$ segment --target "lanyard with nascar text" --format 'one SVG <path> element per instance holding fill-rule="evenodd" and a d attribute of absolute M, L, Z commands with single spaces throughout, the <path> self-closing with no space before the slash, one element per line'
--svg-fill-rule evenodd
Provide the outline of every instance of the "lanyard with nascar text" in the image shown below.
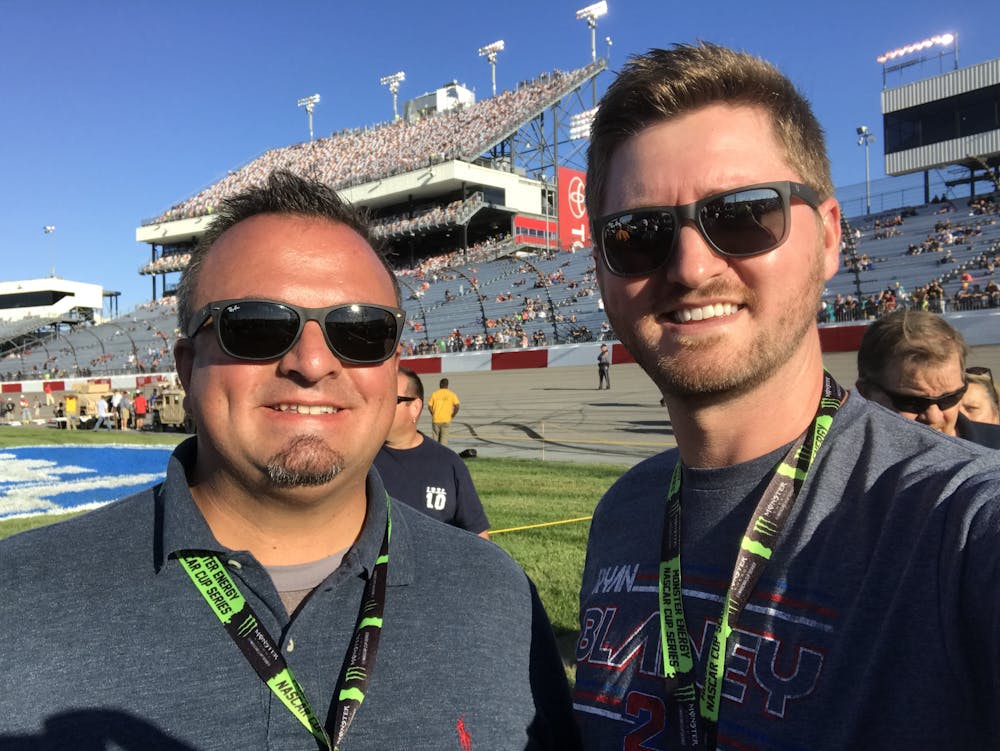
<path fill-rule="evenodd" d="M 799 436 L 775 469 L 744 533 L 716 631 L 708 650 L 703 688 L 699 699 L 695 676 L 693 653 L 683 610 L 680 551 L 681 547 L 681 462 L 675 465 L 669 489 L 662 542 L 659 578 L 659 605 L 664 674 L 667 679 L 678 679 L 670 700 L 678 733 L 673 735 L 672 748 L 714 749 L 729 639 L 739 617 L 770 558 L 815 457 L 829 430 L 835 413 L 848 396 L 828 372 L 824 372 L 823 390 L 815 417 L 809 428 Z"/>
<path fill-rule="evenodd" d="M 319 721 L 271 635 L 265 629 L 216 554 L 178 556 L 179 561 L 222 624 L 259 676 L 281 701 L 325 748 L 337 751 L 363 699 L 375 664 L 383 620 L 391 523 L 388 495 L 386 529 L 375 565 L 366 583 L 354 632 L 339 676 L 335 705 L 329 718 L 330 732 Z"/>

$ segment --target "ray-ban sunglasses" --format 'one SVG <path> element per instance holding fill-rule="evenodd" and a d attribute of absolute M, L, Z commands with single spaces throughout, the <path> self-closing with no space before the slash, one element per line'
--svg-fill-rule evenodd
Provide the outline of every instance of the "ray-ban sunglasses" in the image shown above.
<path fill-rule="evenodd" d="M 239 360 L 260 361 L 279 359 L 291 350 L 300 337 L 307 321 L 315 321 L 320 325 L 329 349 L 343 362 L 362 365 L 378 364 L 390 358 L 396 350 L 402 334 L 406 313 L 401 309 L 369 303 L 349 303 L 320 308 L 306 308 L 284 302 L 262 299 L 232 299 L 208 303 L 193 314 L 186 334 L 191 339 L 211 318 L 220 348 L 228 355 Z"/>
<path fill-rule="evenodd" d="M 594 224 L 595 242 L 608 269 L 617 276 L 632 277 L 651 274 L 667 262 L 676 246 L 683 222 L 693 223 L 709 246 L 721 255 L 729 257 L 749 257 L 770 251 L 781 245 L 787 238 L 790 227 L 790 203 L 794 196 L 816 210 L 821 202 L 817 193 L 805 184 L 789 181 L 776 181 L 737 188 L 703 198 L 686 205 L 645 207 L 618 212 L 598 218 Z"/>

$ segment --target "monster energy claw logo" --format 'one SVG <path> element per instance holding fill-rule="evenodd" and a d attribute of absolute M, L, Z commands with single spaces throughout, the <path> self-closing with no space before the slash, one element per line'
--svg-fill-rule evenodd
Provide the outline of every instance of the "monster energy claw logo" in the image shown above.
<path fill-rule="evenodd" d="M 249 615 L 240 626 L 238 630 L 238 635 L 244 638 L 248 636 L 256 629 L 258 622 L 256 618 L 252 615 Z"/>
<path fill-rule="evenodd" d="M 695 688 L 694 684 L 688 684 L 677 688 L 674 695 L 676 700 L 679 702 L 693 702 L 696 698 Z"/>
<path fill-rule="evenodd" d="M 366 668 L 356 666 L 348 668 L 345 674 L 345 681 L 365 680 L 367 674 Z"/>
<path fill-rule="evenodd" d="M 754 523 L 754 530 L 760 534 L 765 535 L 775 535 L 778 531 L 778 526 L 764 516 L 759 516 Z"/>

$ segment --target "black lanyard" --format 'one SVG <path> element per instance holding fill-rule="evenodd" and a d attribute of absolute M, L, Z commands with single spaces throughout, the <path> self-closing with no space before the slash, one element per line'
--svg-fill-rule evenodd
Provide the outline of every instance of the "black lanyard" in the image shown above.
<path fill-rule="evenodd" d="M 325 729 L 315 714 L 275 641 L 262 625 L 250 605 L 243 596 L 220 559 L 215 554 L 178 556 L 179 561 L 227 631 L 261 679 L 325 748 L 337 751 L 363 699 L 375 665 L 383 619 L 391 527 L 391 511 L 388 496 L 386 500 L 387 521 L 385 533 L 375 565 L 366 583 L 354 632 L 338 680 L 335 703 Z"/>
<path fill-rule="evenodd" d="M 836 412 L 848 396 L 828 372 L 824 372 L 823 390 L 815 416 L 809 428 L 797 438 L 775 469 L 744 533 L 716 632 L 708 648 L 703 689 L 699 699 L 695 676 L 693 653 L 684 614 L 681 575 L 681 462 L 675 465 L 669 488 L 661 548 L 659 579 L 659 604 L 664 676 L 678 680 L 668 703 L 678 730 L 672 737 L 672 748 L 714 749 L 730 635 L 771 556 L 812 464 L 829 430 Z"/>

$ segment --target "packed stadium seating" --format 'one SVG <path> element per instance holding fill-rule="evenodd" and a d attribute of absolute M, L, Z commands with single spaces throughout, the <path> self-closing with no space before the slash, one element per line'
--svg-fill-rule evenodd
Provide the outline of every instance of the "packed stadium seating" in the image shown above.
<path fill-rule="evenodd" d="M 397 268 L 409 321 L 402 341 L 407 355 L 573 342 L 614 337 L 601 305 L 590 249 L 528 252 L 504 235 L 471 247 L 465 254 L 455 250 L 422 260 L 415 268 Z M 821 323 L 869 318 L 901 305 L 917 305 L 947 312 L 1000 306 L 1000 207 L 987 199 L 970 207 L 967 201 L 927 205 L 850 221 L 853 244 L 847 242 L 841 268 L 825 289 Z M 0 378 L 7 380 L 67 376 L 170 371 L 173 367 L 171 348 L 176 332 L 176 300 L 167 298 L 144 305 L 114 320 L 100 325 L 82 324 L 55 336 L 39 333 L 33 344 L 0 360 Z M 467 210 L 478 198 L 447 207 L 448 212 Z M 941 302 L 928 295 L 929 287 L 941 287 Z M 397 232 L 390 219 L 379 231 Z M 853 307 L 843 305 L 850 297 Z"/>
<path fill-rule="evenodd" d="M 146 225 L 210 214 L 223 197 L 260 184 L 274 170 L 287 170 L 314 178 L 340 189 L 452 159 L 472 160 L 517 128 L 520 123 L 537 115 L 557 101 L 564 92 L 586 79 L 599 64 L 595 63 L 570 72 L 555 71 L 491 98 L 412 121 L 401 119 L 367 128 L 344 131 L 325 138 L 268 151 L 192 197 L 175 205 L 158 217 L 145 221 Z"/>

